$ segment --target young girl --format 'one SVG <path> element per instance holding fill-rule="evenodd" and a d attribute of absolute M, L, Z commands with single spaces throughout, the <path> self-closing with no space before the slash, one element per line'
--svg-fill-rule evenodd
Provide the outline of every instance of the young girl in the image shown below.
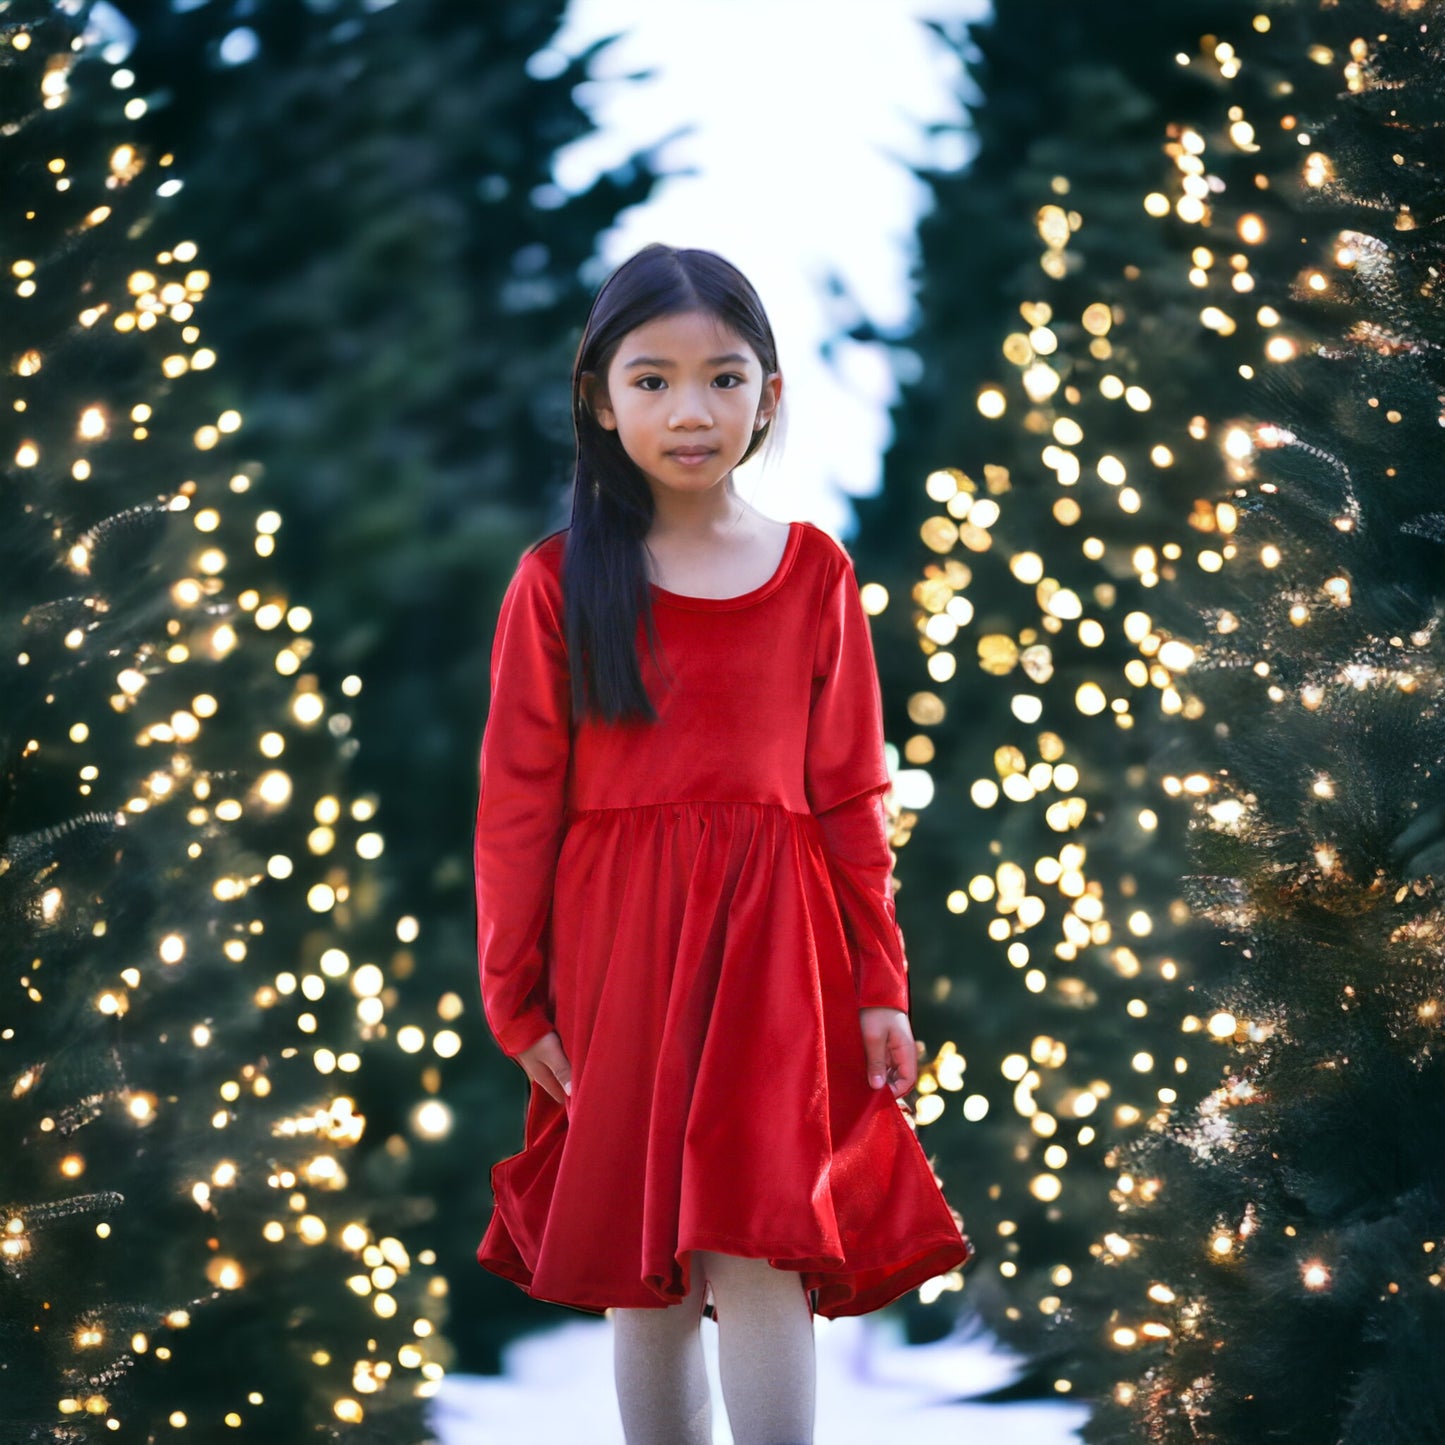
<path fill-rule="evenodd" d="M 904 958 L 891 898 L 880 701 L 867 624 L 849 557 L 820 529 L 767 519 L 738 497 L 731 472 L 763 443 L 778 413 L 782 384 L 772 332 L 754 289 L 734 267 L 707 251 L 650 246 L 620 267 L 595 299 L 572 377 L 577 456 L 571 524 L 524 555 L 502 605 L 493 655 L 475 842 L 481 988 L 491 1029 L 532 1080 L 523 1151 L 493 1168 L 495 1209 L 477 1257 L 537 1298 L 614 1315 L 617 1388 L 628 1445 L 708 1445 L 711 1409 L 697 1326 L 708 1296 L 717 1312 L 724 1397 L 736 1445 L 796 1445 L 813 1439 L 813 1315 L 863 1314 L 965 1261 L 971 1253 L 897 1101 L 917 1081 Z"/>

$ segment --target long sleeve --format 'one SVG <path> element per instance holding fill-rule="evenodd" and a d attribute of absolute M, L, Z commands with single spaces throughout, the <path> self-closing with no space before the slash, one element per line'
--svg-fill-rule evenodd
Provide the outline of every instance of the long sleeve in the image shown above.
<path fill-rule="evenodd" d="M 853 568 L 845 559 L 824 604 L 818 632 L 805 767 L 805 786 L 811 809 L 819 822 L 835 895 L 852 955 L 860 1007 L 908 1008 L 907 965 L 891 894 L 891 857 L 883 796 L 889 785 L 883 742 L 880 691 L 866 614 L 862 610 Z"/>
<path fill-rule="evenodd" d="M 570 750 L 570 699 L 559 584 L 534 552 L 523 558 L 502 602 L 491 658 L 491 704 L 481 749 L 479 794 L 474 839 L 478 953 L 482 998 L 488 1022 L 505 1054 L 516 1056 L 551 1029 L 544 966 L 544 942 L 565 815 L 565 789 Z"/>

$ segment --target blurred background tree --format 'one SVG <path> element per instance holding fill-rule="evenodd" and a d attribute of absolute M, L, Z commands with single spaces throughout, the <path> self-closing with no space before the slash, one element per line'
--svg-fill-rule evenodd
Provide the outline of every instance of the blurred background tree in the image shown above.
<path fill-rule="evenodd" d="M 1072 170 L 1055 148 L 1027 203 L 968 193 L 976 215 L 1032 215 L 1046 280 L 1014 285 L 1003 382 L 991 362 L 941 363 L 980 307 L 973 259 L 957 243 L 987 230 L 940 209 L 923 228 L 926 289 L 930 234 L 951 294 L 926 307 L 924 331 L 944 316 L 938 360 L 922 349 L 917 395 L 934 398 L 933 431 L 958 434 L 911 462 L 937 511 L 922 520 L 922 581 L 866 565 L 868 539 L 904 530 L 884 519 L 859 542 L 884 628 L 920 632 L 927 682 L 902 647 L 881 649 L 904 764 L 925 772 L 935 800 L 901 819 L 901 912 L 926 989 L 921 1030 L 947 1039 L 919 1105 L 945 1178 L 984 1174 L 988 1193 L 959 1196 L 986 1251 L 970 1297 L 1035 1363 L 1021 1388 L 1104 1394 L 1117 1384 L 1122 1416 L 1099 1426 L 1098 1439 L 1253 1439 L 1298 1421 L 1299 1439 L 1376 1438 L 1370 1406 L 1387 1411 L 1391 1439 L 1427 1438 L 1437 1428 L 1430 1399 L 1409 1389 L 1411 1352 L 1433 1333 L 1434 1275 L 1392 1314 L 1411 1251 L 1439 1225 L 1439 1183 L 1409 1139 L 1438 1110 L 1429 1076 L 1404 1082 L 1402 1055 L 1424 1068 L 1410 1011 L 1431 1009 L 1438 973 L 1384 952 L 1380 917 L 1354 930 L 1386 1005 L 1341 1047 L 1338 978 L 1309 961 L 1340 925 L 1302 877 L 1284 900 L 1269 875 L 1300 849 L 1304 872 L 1336 870 L 1344 828 L 1359 859 L 1380 859 L 1424 793 L 1401 888 L 1439 859 L 1434 784 L 1441 762 L 1426 661 L 1410 658 L 1411 701 L 1394 699 L 1404 636 L 1424 647 L 1441 570 L 1422 466 L 1377 475 L 1368 541 L 1328 491 L 1378 457 L 1385 362 L 1423 431 L 1405 455 L 1423 459 L 1435 339 L 1429 266 L 1408 245 L 1433 216 L 1426 144 L 1438 45 L 1426 7 L 1309 5 L 1198 7 L 1172 37 L 1153 36 L 1158 106 L 1095 105 L 1080 122 L 1095 142 Z M 1334 1286 L 1322 1243 L 1308 1260 L 1283 1240 L 1237 1285 L 1218 1274 L 1253 1231 L 1266 1193 L 1286 1240 L 1326 1230 L 1349 1282 L 1327 1309 L 1301 1297 Z M 1208 849 L 1192 915 L 1179 893 L 1190 816 L 1244 843 Z M 1290 1081 L 1229 1166 L 1232 1104 L 1260 1097 L 1251 1072 Z M 1281 415 L 1304 438 L 1284 485 L 1261 452 L 1261 421 Z M 1301 1350 L 1321 1310 L 1341 1387 L 1320 1393 Z M 1314 767 L 1357 781 L 1337 818 L 1321 820 Z M 979 920 L 960 968 L 958 934 L 911 922 L 925 908 Z M 1355 1269 L 1338 1253 L 1343 1229 L 1366 1213 L 1381 1222 Z M 1386 216 L 1405 238 L 1354 249 L 1341 227 L 1368 232 L 1365 212 Z M 1266 1191 L 1259 1172 L 1303 1137 L 1313 1147 Z M 1255 980 L 1255 961 L 1284 908 L 1292 936 Z M 1119 1379 L 1119 1352 L 1165 1353 L 1137 1382 Z M 897 457 L 931 436 L 928 410 L 901 425 Z M 1343 352 L 1351 365 L 1301 377 L 1298 357 Z M 1413 939 L 1433 932 L 1429 899 L 1396 927 Z M 1280 558 L 1307 536 L 1308 582 Z M 1343 1058 L 1360 1058 L 1354 1081 L 1322 1089 Z M 1398 1131 L 1363 1129 L 1388 1097 Z M 1273 1070 L 1285 1018 L 1298 1059 Z M 1243 953 L 1220 947 L 1214 928 L 1249 934 Z M 1379 589 L 1367 622 L 1358 603 L 1365 576 Z M 1131 113 L 1148 122 L 1133 153 L 1126 144 Z M 1110 172 L 1102 191 L 1089 187 L 1090 159 Z M 1087 86 L 1088 65 L 1048 72 Z M 1220 641 L 1196 642 L 1204 610 Z M 1359 701 L 1363 666 L 1380 700 Z M 1051 951 L 1043 923 L 1063 909 Z"/>
<path fill-rule="evenodd" d="M 969 107 L 979 153 L 964 172 L 928 175 L 936 206 L 919 226 L 919 327 L 904 343 L 909 372 L 880 496 L 860 502 L 859 572 L 871 582 L 888 725 L 903 767 L 899 911 L 913 960 L 915 1009 L 923 1036 L 956 1045 L 968 1067 L 943 1070 L 964 1111 L 925 1135 L 978 1236 L 997 1251 L 974 1275 L 973 1300 L 1009 1339 L 1030 1340 L 1039 1306 L 1088 1254 L 1108 1201 L 1105 1140 L 1152 1117 L 1190 1040 L 1177 1037 L 1182 1004 L 1166 1002 L 1192 974 L 1178 892 L 1183 824 L 1159 789 L 1172 725 L 1195 711 L 1160 656 L 1157 595 L 1217 520 L 1194 499 L 1212 490 L 1220 461 L 1214 440 L 1194 423 L 1205 390 L 1227 398 L 1243 385 L 1244 337 L 1201 327 L 1191 226 L 1162 227 L 1141 204 L 1194 159 L 1184 140 L 1195 118 L 1210 112 L 1233 53 L 1216 39 L 1230 17 L 1247 25 L 1255 7 L 1222 1 L 1103 14 L 1088 6 L 1006 6 L 988 22 L 949 34 L 978 87 Z M 1168 1018 L 1166 1052 L 1125 1035 L 1148 1014 Z M 1043 1360 L 1020 1390 L 1052 1389 L 1053 1364 Z M 938 1117 L 943 1095 L 923 1102 L 921 1120 Z M 918 1317 L 915 1334 L 941 1327 Z"/>
<path fill-rule="evenodd" d="M 403 1240 L 429 1210 L 388 1167 L 352 1088 L 383 1047 L 383 969 L 362 950 L 385 921 L 370 803 L 347 797 L 339 746 L 352 724 L 342 696 L 320 686 L 306 608 L 292 604 L 271 560 L 275 514 L 254 494 L 201 320 L 212 279 L 172 214 L 169 166 L 137 145 L 110 67 L 64 11 L 26 0 L 5 7 L 0 62 L 10 283 L 0 297 L 7 403 L 0 411 L 0 540 L 6 584 L 0 603 L 0 940 L 6 1006 L 0 1025 L 0 1153 L 7 1160 L 0 1226 L 0 1433 L 6 1441 L 146 1440 L 189 1425 L 208 1438 L 419 1441 L 447 1352 L 438 1332 L 446 1290 L 432 1254 Z"/>
<path fill-rule="evenodd" d="M 1191 573 L 1173 602 L 1188 609 L 1198 657 L 1190 676 L 1212 726 L 1192 794 L 1190 895 L 1196 913 L 1225 931 L 1193 1006 L 1227 1051 L 1224 1066 L 1193 1082 L 1166 1123 L 1119 1152 L 1118 1217 L 1059 1324 L 1081 1365 L 1113 1385 L 1085 1437 L 1097 1441 L 1419 1441 L 1445 1433 L 1440 1395 L 1423 1384 L 1445 1338 L 1445 1174 L 1433 1143 L 1445 1118 L 1445 1078 L 1437 1044 L 1445 984 L 1440 887 L 1445 877 L 1445 672 L 1441 638 L 1445 545 L 1438 476 L 1445 384 L 1439 238 L 1445 5 L 1298 2 L 1271 7 L 1269 29 L 1237 38 L 1242 67 L 1228 97 L 1252 122 L 1258 150 L 1241 157 L 1218 123 L 1200 148 L 1212 194 L 1199 224 L 1210 247 L 1251 225 L 1250 177 L 1264 174 L 1287 220 L 1260 289 L 1294 303 L 1263 341 L 1268 382 L 1232 417 L 1228 487 L 1218 498 L 1239 520 L 1219 573 Z M 1217 278 L 1208 297 L 1221 312 L 1240 314 Z"/>

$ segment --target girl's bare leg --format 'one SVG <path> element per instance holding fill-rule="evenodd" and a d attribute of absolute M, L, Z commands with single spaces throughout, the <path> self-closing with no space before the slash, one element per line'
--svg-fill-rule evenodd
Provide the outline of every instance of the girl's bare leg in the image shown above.
<path fill-rule="evenodd" d="M 718 1315 L 720 1372 L 724 1400 L 736 1445 L 811 1445 L 814 1433 L 816 1370 L 811 1312 L 798 1275 L 773 1269 L 767 1261 L 710 1253 L 693 1255 L 694 1269 L 711 1283 Z"/>
<path fill-rule="evenodd" d="M 704 1276 L 694 1255 L 690 1292 L 684 1300 L 668 1308 L 611 1310 L 614 1334 L 614 1373 L 625 1438 L 629 1445 L 712 1445 L 711 1400 L 699 1333 L 704 1294 Z"/>

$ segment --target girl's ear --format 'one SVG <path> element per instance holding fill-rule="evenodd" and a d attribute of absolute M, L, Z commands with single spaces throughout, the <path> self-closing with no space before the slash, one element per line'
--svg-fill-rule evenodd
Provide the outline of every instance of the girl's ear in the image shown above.
<path fill-rule="evenodd" d="M 607 430 L 616 430 L 617 425 L 605 384 L 592 372 L 584 372 L 581 377 L 580 396 L 583 409 L 594 417 L 598 424 Z"/>
<path fill-rule="evenodd" d="M 767 374 L 764 380 L 754 427 L 755 431 L 760 429 L 772 419 L 777 410 L 781 398 L 783 381 L 781 373 L 776 372 Z"/>

